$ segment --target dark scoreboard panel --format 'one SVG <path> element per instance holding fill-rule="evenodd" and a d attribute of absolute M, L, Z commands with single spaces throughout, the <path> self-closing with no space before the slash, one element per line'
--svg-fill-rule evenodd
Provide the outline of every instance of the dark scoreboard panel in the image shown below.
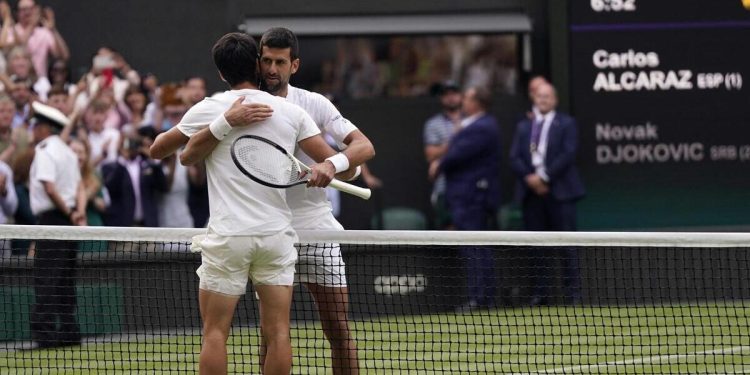
<path fill-rule="evenodd" d="M 578 121 L 581 142 L 579 160 L 590 194 L 581 204 L 580 222 L 582 229 L 738 226 L 750 225 L 750 77 L 750 0 L 746 5 L 740 0 L 571 0 L 570 5 L 570 86 L 571 110 Z"/>

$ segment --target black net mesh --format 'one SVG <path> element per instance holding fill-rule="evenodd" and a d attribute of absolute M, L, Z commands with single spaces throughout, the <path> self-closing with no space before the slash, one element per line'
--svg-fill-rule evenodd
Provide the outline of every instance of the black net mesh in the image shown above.
<path fill-rule="evenodd" d="M 503 246 L 465 247 L 431 245 L 409 246 L 341 245 L 348 284 L 348 323 L 341 317 L 321 322 L 317 306 L 340 312 L 341 306 L 315 302 L 304 286 L 296 286 L 292 310 L 293 374 L 332 373 L 331 346 L 337 348 L 340 370 L 356 365 L 361 373 L 728 373 L 750 372 L 750 289 L 748 248 L 514 247 Z M 85 373 L 196 373 L 201 343 L 201 324 L 197 300 L 200 254 L 190 253 L 188 243 L 89 241 L 34 241 L 0 240 L 7 254 L 0 268 L 0 373 L 26 374 Z M 230 373 L 259 373 L 259 317 L 256 299 L 250 287 L 238 306 L 228 346 Z"/>

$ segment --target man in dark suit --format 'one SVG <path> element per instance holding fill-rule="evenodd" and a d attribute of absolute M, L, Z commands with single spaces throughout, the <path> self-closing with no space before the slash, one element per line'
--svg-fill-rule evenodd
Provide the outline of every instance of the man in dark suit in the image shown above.
<path fill-rule="evenodd" d="M 461 124 L 461 128 L 453 137 L 444 156 L 431 164 L 430 169 L 431 176 L 435 176 L 440 172 L 444 173 L 446 180 L 446 202 L 457 230 L 488 230 L 497 210 L 500 200 L 499 167 L 501 148 L 499 127 L 495 118 L 487 112 L 492 100 L 490 92 L 483 88 L 471 88 L 465 91 L 462 106 L 465 117 Z M 465 248 L 460 250 L 468 273 L 467 285 L 469 300 L 461 309 L 466 310 L 490 306 L 494 301 L 496 282 L 492 249 L 482 248 Z"/>
<path fill-rule="evenodd" d="M 149 227 L 159 227 L 157 193 L 168 191 L 168 183 L 160 163 L 148 158 L 147 147 L 140 136 L 132 136 L 124 140 L 120 151 L 121 155 L 116 162 L 107 163 L 102 166 L 102 174 L 104 183 L 110 195 L 111 201 L 104 218 L 106 226 L 130 226 L 137 225 Z"/>
<path fill-rule="evenodd" d="M 510 153 L 510 161 L 513 172 L 519 177 L 524 227 L 530 231 L 576 231 L 576 202 L 586 194 L 575 164 L 578 141 L 577 125 L 574 119 L 564 113 L 556 112 L 557 99 L 554 87 L 548 83 L 537 88 L 534 98 L 534 117 L 520 121 L 517 127 Z M 552 251 L 539 249 L 535 253 L 535 278 L 532 304 L 544 304 L 548 302 L 550 282 L 553 276 L 547 271 L 551 265 Z M 568 248 L 554 251 L 562 252 L 565 290 L 568 302 L 575 303 L 580 302 L 580 274 L 576 249 Z"/>

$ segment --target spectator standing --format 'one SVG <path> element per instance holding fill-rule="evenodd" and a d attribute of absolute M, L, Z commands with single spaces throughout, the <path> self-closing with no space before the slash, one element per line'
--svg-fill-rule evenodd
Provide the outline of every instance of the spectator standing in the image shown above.
<path fill-rule="evenodd" d="M 27 148 L 24 152 L 20 153 L 13 161 L 12 168 L 14 180 L 14 186 L 18 202 L 17 210 L 14 216 L 14 223 L 20 225 L 34 225 L 38 222 L 31 209 L 30 200 L 29 176 L 31 164 L 35 153 L 33 148 Z M 33 255 L 33 250 L 31 246 L 31 241 L 25 240 L 12 240 L 13 255 Z"/>
<path fill-rule="evenodd" d="M 160 226 L 165 227 L 192 228 L 195 223 L 192 216 L 191 209 L 188 204 L 189 200 L 190 184 L 189 169 L 195 169 L 199 168 L 195 166 L 186 167 L 177 161 L 183 149 L 181 149 L 162 161 L 164 172 L 166 178 L 167 190 L 159 196 L 159 208 Z M 182 115 L 173 118 L 178 124 L 182 119 Z M 208 198 L 206 194 L 206 202 Z"/>
<path fill-rule="evenodd" d="M 92 226 L 104 226 L 103 216 L 108 205 L 108 197 L 105 192 L 101 179 L 96 173 L 90 159 L 90 148 L 86 141 L 81 139 L 74 139 L 70 141 L 69 146 L 76 155 L 83 185 L 87 199 L 86 212 L 87 225 Z"/>
<path fill-rule="evenodd" d="M 518 123 L 510 154 L 511 167 L 519 180 L 524 227 L 527 231 L 576 231 L 576 202 L 584 196 L 585 190 L 575 165 L 578 142 L 577 124 L 575 120 L 566 114 L 556 111 L 557 99 L 554 87 L 549 84 L 542 84 L 537 88 L 533 98 L 536 113 L 533 119 L 524 119 Z M 545 274 L 543 270 L 550 270 L 551 251 L 539 249 L 535 264 L 535 286 L 530 304 L 535 305 L 548 303 L 550 283 L 553 275 Z M 562 249 L 565 291 L 568 302 L 575 303 L 580 302 L 580 274 L 576 248 Z"/>
<path fill-rule="evenodd" d="M 9 165 L 1 161 L 0 162 L 0 224 L 5 224 L 14 216 L 18 205 L 18 201 L 14 186 L 12 169 Z"/>
<path fill-rule="evenodd" d="M 105 122 L 109 114 L 110 104 L 103 100 L 94 100 L 90 105 L 86 111 L 83 118 L 89 141 L 91 148 L 91 159 L 94 166 L 99 166 L 105 162 L 114 162 L 118 156 L 118 148 L 120 144 L 120 133 L 118 130 L 106 127 Z"/>
<path fill-rule="evenodd" d="M 164 84 L 160 90 L 160 114 L 162 119 L 161 123 L 155 126 L 156 130 L 161 132 L 169 130 L 175 125 L 176 125 L 188 109 L 188 105 L 185 101 L 183 87 L 176 84 Z"/>
<path fill-rule="evenodd" d="M 447 81 L 435 86 L 435 92 L 439 97 L 442 111 L 428 119 L 424 126 L 423 136 L 425 157 L 428 164 L 433 163 L 445 154 L 450 140 L 461 121 L 461 109 L 462 95 L 458 84 L 452 81 Z M 434 180 L 432 193 L 430 198 L 435 216 L 435 227 L 442 230 L 449 229 L 453 227 L 450 215 L 445 202 L 445 176 L 441 172 Z"/>
<path fill-rule="evenodd" d="M 141 127 L 150 126 L 153 124 L 147 122 L 145 117 L 148 100 L 146 95 L 139 87 L 131 86 L 126 93 L 124 105 L 122 109 L 122 112 L 126 113 L 126 122 L 121 129 L 124 134 L 136 134 Z"/>
<path fill-rule="evenodd" d="M 207 224 L 209 216 L 208 186 L 206 176 L 205 166 L 202 162 L 186 168 L 179 163 L 175 163 L 174 158 L 168 158 L 164 161 L 169 170 L 164 172 L 169 176 L 172 172 L 173 180 L 170 192 L 162 198 L 171 202 L 162 201 L 164 205 L 170 205 L 182 212 L 185 204 L 190 214 L 179 218 L 174 214 L 168 214 L 170 218 L 168 226 L 174 226 L 203 227 Z M 206 94 L 205 87 L 205 82 L 202 78 L 193 76 L 187 79 L 184 87 L 179 88 L 173 85 L 166 85 L 160 92 L 159 102 L 162 106 L 160 112 L 165 120 L 163 130 L 180 122 L 186 110 L 204 99 Z M 174 154 L 179 157 L 181 149 Z M 182 190 L 187 186 L 187 191 Z"/>
<path fill-rule="evenodd" d="M 157 200 L 157 193 L 167 191 L 166 178 L 159 163 L 144 156 L 148 154 L 148 149 L 144 147 L 143 139 L 139 136 L 131 136 L 121 141 L 120 155 L 116 161 L 102 164 L 102 177 L 106 188 L 111 198 L 111 203 L 105 215 L 105 224 L 109 226 L 140 226 L 155 227 L 159 226 L 159 220 Z"/>
<path fill-rule="evenodd" d="M 462 110 L 466 117 L 461 122 L 461 128 L 452 138 L 444 155 L 431 164 L 430 175 L 435 177 L 440 171 L 446 175 L 445 198 L 456 230 L 485 230 L 489 229 L 498 209 L 500 200 L 499 167 L 501 155 L 500 131 L 496 119 L 487 112 L 490 107 L 492 98 L 490 92 L 482 87 L 466 89 L 463 97 Z M 496 284 L 493 249 L 484 248 L 462 248 L 460 252 L 468 274 L 467 285 L 469 299 L 459 310 L 464 311 L 491 306 L 494 302 Z"/>
<path fill-rule="evenodd" d="M 539 111 L 534 103 L 534 97 L 537 91 L 541 86 L 550 84 L 546 79 L 546 78 L 540 75 L 536 75 L 531 78 L 528 83 L 527 88 L 528 97 L 530 102 L 530 109 L 522 116 L 517 119 L 518 122 L 526 118 L 534 120 L 539 113 Z"/>
<path fill-rule="evenodd" d="M 8 56 L 8 65 L 7 72 L 9 79 L 3 79 L 6 85 L 12 88 L 12 84 L 6 82 L 18 82 L 22 81 L 26 83 L 32 88 L 34 93 L 40 97 L 42 101 L 46 101 L 48 93 L 51 87 L 50 83 L 46 76 L 37 76 L 34 70 L 29 52 L 26 47 L 20 46 L 16 46 L 9 51 Z"/>
<path fill-rule="evenodd" d="M 159 99 L 161 92 L 158 79 L 153 73 L 147 73 L 142 77 L 140 86 L 142 91 L 147 95 L 147 104 L 144 116 L 144 123 L 156 126 L 162 124 L 162 115 L 159 109 L 160 104 Z"/>
<path fill-rule="evenodd" d="M 11 80 L 8 90 L 15 104 L 15 111 L 12 124 L 13 128 L 25 127 L 28 131 L 28 124 L 26 123 L 30 110 L 30 105 L 33 99 L 32 84 L 31 80 L 16 77 Z"/>
<path fill-rule="evenodd" d="M 31 54 L 34 68 L 37 76 L 46 78 L 47 74 L 48 62 L 49 56 L 68 60 L 70 55 L 68 47 L 64 39 L 56 29 L 56 21 L 54 12 L 49 6 L 43 9 L 32 0 L 20 0 L 17 5 L 18 15 L 18 21 L 15 26 L 14 31 L 15 43 L 26 46 Z"/>
<path fill-rule="evenodd" d="M 190 228 L 194 226 L 194 222 L 188 202 L 189 192 L 189 183 L 188 168 L 176 161 L 181 153 L 180 149 L 175 154 L 163 160 L 164 170 L 167 186 L 167 191 L 160 195 L 158 203 L 159 207 L 160 226 L 165 227 Z"/>
<path fill-rule="evenodd" d="M 15 105 L 11 98 L 0 92 L 0 161 L 10 165 L 12 164 L 14 159 L 28 148 L 30 137 L 26 126 L 21 126 L 17 128 L 12 128 L 12 124 L 15 112 Z"/>
<path fill-rule="evenodd" d="M 33 127 L 34 139 L 37 144 L 30 174 L 30 200 L 32 212 L 37 216 L 39 225 L 86 225 L 85 209 L 86 201 L 76 155 L 57 135 L 69 121 L 60 111 L 38 102 L 33 102 L 34 123 Z M 70 241 L 39 241 L 37 244 L 34 265 L 35 302 L 31 314 L 31 326 L 32 338 L 39 348 L 81 344 L 80 330 L 75 318 L 77 304 L 75 290 L 77 243 Z"/>
<path fill-rule="evenodd" d="M 99 176 L 95 172 L 90 160 L 90 148 L 85 139 L 72 139 L 69 143 L 69 147 L 76 154 L 81 175 L 81 179 L 87 200 L 86 209 L 86 220 L 88 226 L 104 226 L 103 215 L 106 211 L 108 204 L 108 196 Z M 108 245 L 106 241 L 85 241 L 79 243 L 79 250 L 86 251 L 106 251 Z"/>
<path fill-rule="evenodd" d="M 57 58 L 52 61 L 49 67 L 47 78 L 52 88 L 60 88 L 70 93 L 75 90 L 75 84 L 72 80 L 71 73 L 67 60 Z"/>
<path fill-rule="evenodd" d="M 0 225 L 6 223 L 11 220 L 14 216 L 18 207 L 18 199 L 14 187 L 12 169 L 5 163 L 0 160 Z M 11 254 L 11 241 L 0 241 L 0 259 L 9 257 Z"/>
<path fill-rule="evenodd" d="M 192 76 L 185 79 L 185 84 L 182 91 L 182 95 L 184 100 L 189 107 L 194 105 L 203 100 L 206 96 L 206 85 L 205 80 L 201 77 L 196 76 Z"/>

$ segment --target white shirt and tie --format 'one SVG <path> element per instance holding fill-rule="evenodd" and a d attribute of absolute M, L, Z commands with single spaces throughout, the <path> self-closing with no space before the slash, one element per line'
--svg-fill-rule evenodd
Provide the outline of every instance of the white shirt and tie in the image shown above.
<path fill-rule="evenodd" d="M 532 127 L 541 124 L 542 126 L 538 144 L 531 148 L 531 154 L 532 164 L 535 168 L 535 173 L 541 177 L 545 182 L 549 182 L 549 178 L 546 172 L 545 162 L 549 131 L 556 113 L 554 110 L 544 114 L 540 113 L 537 108 L 533 108 L 534 116 Z"/>

